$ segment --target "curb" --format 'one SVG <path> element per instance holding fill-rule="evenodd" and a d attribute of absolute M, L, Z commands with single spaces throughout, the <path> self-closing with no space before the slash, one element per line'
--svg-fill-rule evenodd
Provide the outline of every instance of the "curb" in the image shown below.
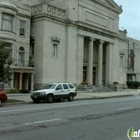
<path fill-rule="evenodd" d="M 80 101 L 85 100 L 96 100 L 103 99 L 116 98 L 126 97 L 137 96 L 137 95 L 130 94 L 128 95 L 120 95 L 116 96 L 118 95 L 114 96 L 110 96 L 102 97 L 98 97 L 94 96 L 90 98 L 84 98 L 74 99 L 74 101 L 78 101 L 82 100 Z M 12 105 L 25 104 L 29 104 L 33 103 L 34 104 L 33 102 L 28 102 L 24 101 L 22 102 L 8 103 L 3 103 L 3 105 Z"/>
<path fill-rule="evenodd" d="M 103 99 L 116 98 L 127 97 L 136 96 L 138 95 L 129 94 L 131 95 L 120 95 L 116 96 L 118 95 L 114 96 L 110 96 L 102 97 L 98 97 L 94 96 L 90 98 L 85 98 L 73 99 L 76 100 L 97 100 L 95 99 L 99 100 L 97 99 Z"/>

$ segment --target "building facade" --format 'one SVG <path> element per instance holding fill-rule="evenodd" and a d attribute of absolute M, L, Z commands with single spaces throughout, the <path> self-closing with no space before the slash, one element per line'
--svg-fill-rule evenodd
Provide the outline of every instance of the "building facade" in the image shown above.
<path fill-rule="evenodd" d="M 0 5 L 1 9 L 0 11 L 2 21 L 7 19 L 12 21 L 12 32 L 10 25 L 6 22 L 8 27 L 1 22 L 0 38 L 12 44 L 12 55 L 15 61 L 11 68 L 15 72 L 11 82 L 11 87 L 18 88 L 27 88 L 31 90 L 35 87 L 42 86 L 48 83 L 57 82 L 71 82 L 75 84 L 79 84 L 83 81 L 88 81 L 91 85 L 102 86 L 102 81 L 111 82 L 118 81 L 121 85 L 125 85 L 127 80 L 140 81 L 140 68 L 139 63 L 140 53 L 140 41 L 127 37 L 127 30 L 119 31 L 119 16 L 122 12 L 122 7 L 117 5 L 113 0 L 45 0 L 33 0 L 29 1 L 25 0 L 3 0 L 5 1 L 0 0 L 1 4 Z"/>
<path fill-rule="evenodd" d="M 0 1 L 0 20 L 1 18 L 0 27 L 0 40 L 1 40 L 7 43 L 7 48 L 10 49 L 11 53 L 11 57 L 13 58 L 13 64 L 11 65 L 11 69 L 13 72 L 12 80 L 10 81 L 5 81 L 5 88 L 9 89 L 13 88 L 18 89 L 28 89 L 33 90 L 34 82 L 34 69 L 30 64 L 29 60 L 29 56 L 30 50 L 29 52 L 30 46 L 30 25 L 31 17 L 30 6 L 25 5 L 20 2 L 14 1 L 9 1 L 3 0 L 5 1 Z"/>

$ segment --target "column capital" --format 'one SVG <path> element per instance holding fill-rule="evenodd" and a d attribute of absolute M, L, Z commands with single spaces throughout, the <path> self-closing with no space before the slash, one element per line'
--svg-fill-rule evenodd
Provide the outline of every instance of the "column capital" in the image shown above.
<path fill-rule="evenodd" d="M 98 41 L 103 44 L 105 41 L 103 40 Z"/>
<path fill-rule="evenodd" d="M 34 75 L 36 73 L 32 72 L 31 75 Z"/>
<path fill-rule="evenodd" d="M 95 41 L 95 38 L 91 37 L 88 39 L 91 41 Z"/>

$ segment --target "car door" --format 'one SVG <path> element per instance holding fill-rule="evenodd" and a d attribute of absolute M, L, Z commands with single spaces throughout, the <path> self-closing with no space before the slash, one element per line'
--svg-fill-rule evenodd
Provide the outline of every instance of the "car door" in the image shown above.
<path fill-rule="evenodd" d="M 63 94 L 63 89 L 61 84 L 58 84 L 55 89 L 54 95 L 55 97 L 55 99 L 61 99 L 62 98 L 64 93 Z"/>
<path fill-rule="evenodd" d="M 68 97 L 70 90 L 67 84 L 62 84 L 63 86 L 63 98 L 68 98 Z"/>

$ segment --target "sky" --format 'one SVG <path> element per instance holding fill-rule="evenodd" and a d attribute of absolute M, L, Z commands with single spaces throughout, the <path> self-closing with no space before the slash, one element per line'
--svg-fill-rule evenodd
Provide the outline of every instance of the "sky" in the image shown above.
<path fill-rule="evenodd" d="M 114 0 L 119 6 L 122 5 L 122 8 L 123 12 L 124 13 L 120 14 L 120 18 L 119 29 L 122 30 L 126 29 L 127 31 L 127 36 L 135 39 L 140 40 L 140 13 L 139 15 L 140 11 L 140 0 Z"/>

